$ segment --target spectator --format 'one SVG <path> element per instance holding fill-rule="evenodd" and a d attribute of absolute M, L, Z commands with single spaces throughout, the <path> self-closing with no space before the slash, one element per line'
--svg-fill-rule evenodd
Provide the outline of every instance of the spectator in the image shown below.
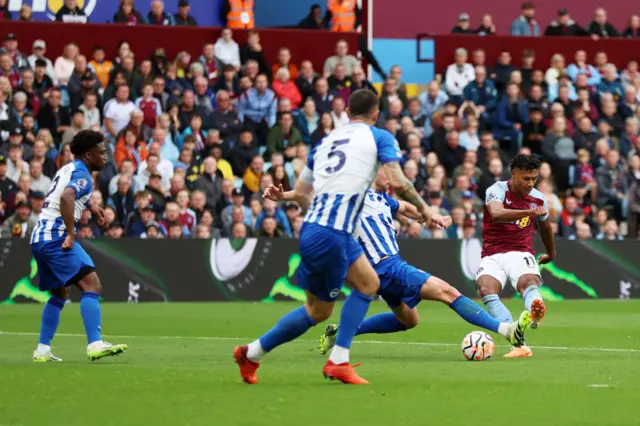
<path fill-rule="evenodd" d="M 32 160 L 36 160 L 40 162 L 43 166 L 43 174 L 52 180 L 57 171 L 57 168 L 54 160 L 46 155 L 47 153 L 47 143 L 43 139 L 39 138 L 34 142 L 33 149 L 33 155 Z M 4 190 L 3 189 L 1 183 L 0 185 L 0 191 Z"/>
<path fill-rule="evenodd" d="M 303 107 L 299 114 L 295 118 L 297 127 L 301 132 L 304 143 L 309 144 L 311 143 L 311 137 L 318 127 L 319 126 L 320 116 L 317 112 L 313 99 L 307 98 L 304 103 Z"/>
<path fill-rule="evenodd" d="M 70 116 L 67 108 L 61 106 L 62 94 L 60 90 L 56 88 L 51 90 L 49 97 L 48 103 L 41 108 L 38 114 L 38 122 L 41 129 L 48 129 L 51 133 L 55 141 L 59 144 L 63 133 L 64 133 L 70 124 Z"/>
<path fill-rule="evenodd" d="M 273 84 L 273 90 L 280 99 L 290 99 L 293 109 L 298 109 L 300 104 L 302 101 L 302 97 L 298 89 L 292 80 L 289 71 L 285 68 L 280 68 L 276 73 L 275 80 Z"/>
<path fill-rule="evenodd" d="M 478 35 L 494 35 L 496 32 L 496 27 L 493 23 L 492 16 L 489 14 L 484 14 L 481 21 L 481 25 L 479 27 L 476 31 Z"/>
<path fill-rule="evenodd" d="M 6 200 L 7 195 L 15 192 L 17 188 L 15 182 L 7 175 L 8 167 L 8 163 L 7 159 L 4 155 L 0 154 L 0 197 L 3 193 Z"/>
<path fill-rule="evenodd" d="M 194 187 L 199 190 L 203 191 L 206 196 L 207 204 L 207 208 L 214 209 L 222 195 L 222 176 L 217 173 L 217 161 L 212 157 L 207 157 L 203 162 L 204 168 L 204 172 L 196 181 Z"/>
<path fill-rule="evenodd" d="M 640 237 L 640 159 L 640 155 L 636 153 L 630 157 L 629 162 L 628 185 L 629 185 L 628 198 L 628 231 L 627 236 L 630 238 L 635 238 Z"/>
<path fill-rule="evenodd" d="M 128 175 L 120 175 L 117 181 L 117 191 L 107 200 L 107 206 L 113 208 L 116 213 L 116 217 L 118 221 L 126 226 L 127 224 L 127 220 L 134 211 L 135 207 L 135 201 L 132 189 L 132 177 Z"/>
<path fill-rule="evenodd" d="M 597 88 L 599 96 L 602 97 L 606 93 L 611 93 L 613 96 L 615 101 L 617 102 L 624 97 L 624 89 L 619 79 L 617 74 L 617 70 L 614 64 L 608 64 L 604 66 L 604 74 L 602 79 Z"/>
<path fill-rule="evenodd" d="M 216 95 L 216 109 L 208 118 L 210 125 L 215 129 L 219 129 L 219 136 L 226 140 L 235 140 L 242 128 L 242 124 L 241 124 L 236 111 L 233 108 L 230 95 L 226 90 L 219 90 Z"/>
<path fill-rule="evenodd" d="M 174 16 L 175 25 L 180 26 L 198 26 L 197 22 L 194 17 L 189 14 L 190 10 L 190 5 L 188 0 L 179 0 L 178 5 L 178 12 Z"/>
<path fill-rule="evenodd" d="M 125 230 L 125 235 L 128 237 L 133 237 L 140 238 L 145 233 L 147 226 L 153 222 L 157 228 L 159 228 L 155 220 L 155 211 L 153 206 L 149 204 L 148 199 L 149 195 L 146 191 L 142 191 L 136 194 L 136 199 L 137 209 L 132 213 L 130 213 Z"/>
<path fill-rule="evenodd" d="M 258 66 L 258 72 L 255 74 L 262 73 L 268 73 L 270 69 L 269 69 L 260 40 L 260 36 L 258 32 L 252 29 L 248 34 L 247 43 L 240 48 L 240 53 L 241 63 L 246 66 L 251 61 L 255 61 Z"/>
<path fill-rule="evenodd" d="M 51 179 L 43 174 L 43 167 L 41 162 L 33 158 L 29 164 L 29 171 L 31 179 L 31 190 L 35 192 L 39 192 L 48 193 L 50 189 Z"/>
<path fill-rule="evenodd" d="M 360 61 L 355 56 L 348 54 L 348 43 L 344 40 L 339 40 L 336 45 L 336 55 L 327 58 L 324 64 L 323 70 L 324 78 L 329 78 L 333 74 L 335 69 L 338 64 L 344 65 L 346 76 L 351 76 L 354 68 L 360 65 Z"/>
<path fill-rule="evenodd" d="M 330 112 L 332 108 L 333 99 L 335 98 L 335 94 L 329 91 L 329 86 L 327 80 L 324 78 L 320 78 L 316 80 L 315 87 L 315 92 L 313 96 L 313 99 L 316 105 L 316 109 L 321 113 Z"/>
<path fill-rule="evenodd" d="M 0 233 L 1 238 L 30 238 L 37 222 L 36 220 L 30 217 L 31 213 L 31 206 L 25 201 L 21 201 L 16 204 L 15 213 L 4 221 Z"/>
<path fill-rule="evenodd" d="M 469 14 L 465 13 L 461 13 L 458 17 L 458 21 L 455 27 L 450 31 L 454 34 L 475 34 L 478 32 L 470 27 L 470 18 Z"/>
<path fill-rule="evenodd" d="M 346 69 L 344 65 L 338 64 L 335 68 L 333 74 L 329 77 L 327 81 L 331 90 L 338 97 L 342 98 L 346 104 L 352 92 L 352 83 L 351 78 L 346 75 Z"/>
<path fill-rule="evenodd" d="M 349 124 L 349 118 L 346 112 L 345 107 L 345 103 L 343 99 L 339 97 L 335 97 L 332 103 L 332 107 L 331 116 L 334 124 L 334 128 L 339 128 L 345 126 Z M 401 101 L 396 100 L 392 103 L 396 105 L 401 105 Z M 402 107 L 397 107 L 393 110 L 394 112 L 402 109 Z"/>
<path fill-rule="evenodd" d="M 553 119 L 552 125 L 544 139 L 541 146 L 544 158 L 550 163 L 555 171 L 556 183 L 561 190 L 567 189 L 568 183 L 568 173 L 569 166 L 575 164 L 577 159 L 575 143 L 571 137 L 567 134 L 566 119 L 558 116 Z"/>
<path fill-rule="evenodd" d="M 495 158 L 490 161 L 488 168 L 488 173 L 483 173 L 478 183 L 478 187 L 477 194 L 481 199 L 485 199 L 486 190 L 491 186 L 497 182 L 501 181 L 508 180 L 509 176 L 505 171 L 502 162 L 499 158 Z"/>
<path fill-rule="evenodd" d="M 298 89 L 302 96 L 302 99 L 306 99 L 309 97 L 313 96 L 315 89 L 315 82 L 317 81 L 317 77 L 313 69 L 313 65 L 309 60 L 301 62 L 300 73 L 296 81 L 296 85 Z"/>
<path fill-rule="evenodd" d="M 529 118 L 528 106 L 525 100 L 520 96 L 518 86 L 511 82 L 507 87 L 505 96 L 502 99 L 497 109 L 496 129 L 493 131 L 497 139 L 506 140 L 511 142 L 511 150 L 514 151 L 517 147 L 522 135 L 522 126 L 528 122 Z"/>
<path fill-rule="evenodd" d="M 537 108 L 529 109 L 529 121 L 523 125 L 523 133 L 522 146 L 529 148 L 534 155 L 538 156 L 542 156 L 542 143 L 547 132 L 547 128 L 543 120 L 543 114 L 541 110 Z"/>
<path fill-rule="evenodd" d="M 242 176 L 250 164 L 252 160 L 259 152 L 254 144 L 252 132 L 245 130 L 240 135 L 239 140 L 239 144 L 232 149 L 229 156 L 229 162 L 230 162 L 235 176 Z"/>
<path fill-rule="evenodd" d="M 624 175 L 623 168 L 620 162 L 620 156 L 618 151 L 610 150 L 606 156 L 606 163 L 597 169 L 596 174 L 598 189 L 597 204 L 601 206 L 610 206 L 614 209 L 614 213 L 616 220 L 621 221 L 623 218 L 623 207 L 626 202 L 626 196 L 628 188 L 628 182 Z"/>
<path fill-rule="evenodd" d="M 564 55 L 558 54 L 553 54 L 551 61 L 551 67 L 546 71 L 545 76 L 545 81 L 548 86 L 557 85 L 559 76 L 566 74 L 565 63 Z"/>
<path fill-rule="evenodd" d="M 217 217 L 221 217 L 222 211 L 228 206 L 232 204 L 234 185 L 232 180 L 226 178 L 222 180 L 221 187 L 221 194 L 219 199 L 216 205 L 214 210 Z"/>
<path fill-rule="evenodd" d="M 129 100 L 130 91 L 128 86 L 122 85 L 117 88 L 114 99 L 109 100 L 105 105 L 104 110 L 104 120 L 105 128 L 109 134 L 114 138 L 118 136 L 119 132 L 126 127 L 130 120 L 131 114 L 136 108 L 135 104 Z"/>
<path fill-rule="evenodd" d="M 599 135 L 593 131 L 593 125 L 591 121 L 588 117 L 582 117 L 578 122 L 578 128 L 574 134 L 573 138 L 577 146 L 585 148 L 590 152 L 593 152 L 597 141 L 599 139 Z"/>
<path fill-rule="evenodd" d="M 304 29 L 308 29 L 317 30 L 321 29 L 324 30 L 329 29 L 329 25 L 327 21 L 323 18 L 322 12 L 322 8 L 316 4 L 312 4 L 309 14 L 298 23 L 298 27 Z"/>
<path fill-rule="evenodd" d="M 601 79 L 600 73 L 593 65 L 587 64 L 587 56 L 585 50 L 579 50 L 575 52 L 574 63 L 570 64 L 566 71 L 571 80 L 575 82 L 578 75 L 583 74 L 587 75 L 587 82 L 588 86 L 596 86 L 600 83 Z"/>
<path fill-rule="evenodd" d="M 578 25 L 575 21 L 570 18 L 569 13 L 566 9 L 559 9 L 557 20 L 552 21 L 545 31 L 545 36 L 586 36 L 590 34 L 588 31 Z"/>
<path fill-rule="evenodd" d="M 29 65 L 32 69 L 36 70 L 36 61 L 41 60 L 44 62 L 44 68 L 43 66 L 44 73 L 48 78 L 49 82 L 51 83 L 49 87 L 53 87 L 53 83 L 56 77 L 56 73 L 53 64 L 50 59 L 46 58 L 46 44 L 44 40 L 37 39 L 39 40 L 35 40 L 32 46 L 32 54 L 27 59 Z"/>
<path fill-rule="evenodd" d="M 250 208 L 244 205 L 245 196 L 242 190 L 238 188 L 233 190 L 232 195 L 232 203 L 223 209 L 221 215 L 222 223 L 225 229 L 229 229 L 237 221 L 233 218 L 234 210 L 239 210 L 242 215 L 241 220 L 246 226 L 251 227 L 253 220 L 253 214 Z"/>
<path fill-rule="evenodd" d="M 156 123 L 156 118 L 162 114 L 162 106 L 160 101 L 154 97 L 154 89 L 152 83 L 147 83 L 142 88 L 142 96 L 136 99 L 135 104 L 136 108 L 142 111 L 144 117 L 143 122 L 145 125 L 151 128 L 155 127 Z"/>
<path fill-rule="evenodd" d="M 178 138 L 177 145 L 180 150 L 186 143 L 189 140 L 195 144 L 195 149 L 196 153 L 200 153 L 204 151 L 208 136 L 208 132 L 203 129 L 203 120 L 201 116 L 196 114 L 191 117 L 190 125 L 185 129 L 180 138 Z"/>
<path fill-rule="evenodd" d="M 55 81 L 63 85 L 67 84 L 75 67 L 75 62 L 76 58 L 79 54 L 79 49 L 77 45 L 73 43 L 69 43 L 64 48 L 63 55 L 57 58 L 54 65 L 55 75 Z"/>
<path fill-rule="evenodd" d="M 445 91 L 440 89 L 440 84 L 434 80 L 429 83 L 427 90 L 419 95 L 419 99 L 422 107 L 422 112 L 426 117 L 429 122 L 430 120 L 442 110 L 445 104 L 448 100 L 448 96 Z"/>
<path fill-rule="evenodd" d="M 446 136 L 446 144 L 436 149 L 436 153 L 437 153 L 441 163 L 445 168 L 448 176 L 451 176 L 455 168 L 463 163 L 465 153 L 465 149 L 459 145 L 459 133 L 455 131 L 451 131 Z"/>
<path fill-rule="evenodd" d="M 607 20 L 607 14 L 605 8 L 600 7 L 595 10 L 595 14 L 594 21 L 591 22 L 588 27 L 588 31 L 593 35 L 604 38 L 617 37 L 620 35 L 616 28 L 610 23 Z"/>
<path fill-rule="evenodd" d="M 88 23 L 87 18 L 84 11 L 77 5 L 77 0 L 64 0 L 64 4 L 58 11 L 55 16 L 55 22 L 76 23 Z"/>
<path fill-rule="evenodd" d="M 240 69 L 241 62 L 240 61 L 240 50 L 238 44 L 233 40 L 232 36 L 233 34 L 231 29 L 226 28 L 221 31 L 221 37 L 216 42 L 214 46 L 215 56 L 218 63 L 218 69 L 222 69 L 226 65 L 231 65 L 235 67 L 237 71 Z"/>
<path fill-rule="evenodd" d="M 258 232 L 258 236 L 272 236 L 275 230 L 275 226 L 271 226 L 274 224 L 270 224 L 267 227 L 268 232 L 265 234 L 261 234 L 259 230 L 265 230 L 263 227 L 263 222 L 269 220 L 267 219 L 272 218 L 276 224 L 284 233 L 287 237 L 292 238 L 293 236 L 289 220 L 285 212 L 277 206 L 276 202 L 269 199 L 264 199 L 262 212 L 257 216 L 254 228 L 255 232 Z"/>
<path fill-rule="evenodd" d="M 123 161 L 127 159 L 133 162 L 134 169 L 137 169 L 139 165 L 147 159 L 148 153 L 145 142 L 137 139 L 136 132 L 132 129 L 125 129 L 123 137 L 117 142 L 115 149 L 115 159 L 118 169 L 120 169 Z"/>
<path fill-rule="evenodd" d="M 267 76 L 261 74 L 256 79 L 255 87 L 248 90 L 240 96 L 238 109 L 239 119 L 245 124 L 245 128 L 251 129 L 261 135 L 266 139 L 266 135 L 269 129 L 275 125 L 276 119 L 276 97 L 274 92 L 266 86 L 268 86 Z"/>
<path fill-rule="evenodd" d="M 16 36 L 14 33 L 10 33 L 5 36 L 3 46 L 0 50 L 0 52 L 9 54 L 12 59 L 14 63 L 13 65 L 18 72 L 24 68 L 29 67 L 29 63 L 26 56 L 18 49 L 18 41 Z"/>
<path fill-rule="evenodd" d="M 9 21 L 13 19 L 11 12 L 9 11 L 8 4 L 8 0 L 0 0 L 0 20 L 5 20 Z"/>
<path fill-rule="evenodd" d="M 640 16 L 635 14 L 630 16 L 628 26 L 622 34 L 623 37 L 630 38 L 636 38 L 640 37 Z"/>
<path fill-rule="evenodd" d="M 246 193 L 254 194 L 259 191 L 260 179 L 263 173 L 264 165 L 264 161 L 262 157 L 257 155 L 253 157 L 250 164 L 242 174 L 243 178 L 243 187 Z"/>
<path fill-rule="evenodd" d="M 638 61 L 631 60 L 627 63 L 627 67 L 623 71 L 620 77 L 622 82 L 625 86 L 629 85 L 633 85 L 639 76 L 640 78 L 640 73 Z"/>
<path fill-rule="evenodd" d="M 608 241 L 622 240 L 625 238 L 620 235 L 618 225 L 615 219 L 609 219 L 605 224 L 603 231 L 596 235 L 595 239 L 602 240 L 610 240 Z"/>
<path fill-rule="evenodd" d="M 113 22 L 122 24 L 133 25 L 141 24 L 145 22 L 142 16 L 135 8 L 133 0 L 121 0 L 120 3 L 119 9 L 113 17 Z"/>
<path fill-rule="evenodd" d="M 562 104 L 565 109 L 565 115 L 569 118 L 573 116 L 572 111 L 573 106 L 572 103 L 578 100 L 578 96 L 574 87 L 567 74 L 560 74 L 558 78 L 558 84 L 550 85 L 548 92 L 548 100 L 551 102 L 557 102 Z"/>
<path fill-rule="evenodd" d="M 83 130 L 84 126 L 84 113 L 81 109 L 74 112 L 72 117 L 71 124 L 65 131 L 62 136 L 62 144 L 72 143 L 71 142 L 78 133 Z"/>
<path fill-rule="evenodd" d="M 540 36 L 540 27 L 538 23 L 534 18 L 535 12 L 535 7 L 533 3 L 526 2 L 521 5 L 521 16 L 514 21 L 511 25 L 510 31 L 510 35 L 515 36 Z"/>
<path fill-rule="evenodd" d="M 466 86 L 464 88 L 463 92 L 464 100 L 472 104 L 476 109 L 482 120 L 487 120 L 489 116 L 496 108 L 498 99 L 498 93 L 492 81 L 486 79 L 486 70 L 484 66 L 475 66 L 475 79 Z"/>
<path fill-rule="evenodd" d="M 457 48 L 455 54 L 455 59 L 454 64 L 449 65 L 446 70 L 445 83 L 446 88 L 449 95 L 457 104 L 461 104 L 463 98 L 462 96 L 463 90 L 469 83 L 475 79 L 475 71 L 472 65 L 467 62 L 468 55 L 466 50 L 462 48 Z"/>
<path fill-rule="evenodd" d="M 330 113 L 326 112 L 321 114 L 318 126 L 315 131 L 311 135 L 311 143 L 312 147 L 314 147 L 335 128 L 333 117 Z"/>
<path fill-rule="evenodd" d="M 292 57 L 289 49 L 285 47 L 280 47 L 277 59 L 277 63 L 273 65 L 271 71 L 271 75 L 273 80 L 277 80 L 277 74 L 280 69 L 284 69 L 288 71 L 291 79 L 297 79 L 299 75 L 298 68 L 295 64 L 291 62 Z"/>
<path fill-rule="evenodd" d="M 146 17 L 146 24 L 153 25 L 170 26 L 175 25 L 175 21 L 173 16 L 165 12 L 164 5 L 163 1 L 159 0 L 153 0 L 151 3 L 151 7 L 149 12 Z"/>
<path fill-rule="evenodd" d="M 479 122 L 473 115 L 467 119 L 464 130 L 460 134 L 460 146 L 467 151 L 476 151 L 480 145 L 479 134 Z"/>

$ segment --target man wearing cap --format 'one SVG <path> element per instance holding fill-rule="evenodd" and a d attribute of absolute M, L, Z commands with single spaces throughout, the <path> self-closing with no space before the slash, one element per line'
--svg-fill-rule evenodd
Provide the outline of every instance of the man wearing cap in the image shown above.
<path fill-rule="evenodd" d="M 250 208 L 244 205 L 245 196 L 241 188 L 235 188 L 232 193 L 232 204 L 227 206 L 222 210 L 221 217 L 224 229 L 230 228 L 232 224 L 232 213 L 234 208 L 241 208 L 243 211 L 243 221 L 246 226 L 251 227 L 253 220 L 253 214 Z"/>
<path fill-rule="evenodd" d="M 575 21 L 571 19 L 568 10 L 563 8 L 563 9 L 558 10 L 557 19 L 551 22 L 551 24 L 546 28 L 545 33 L 546 36 L 589 36 L 590 34 L 587 30 L 579 26 Z"/>
<path fill-rule="evenodd" d="M 145 233 L 147 225 L 154 221 L 156 216 L 155 210 L 153 205 L 149 204 L 139 210 L 139 218 L 133 215 L 127 223 L 127 228 L 125 233 L 127 237 L 134 237 L 138 238 Z"/>
<path fill-rule="evenodd" d="M 45 200 L 45 193 L 37 191 L 32 191 L 30 197 L 29 196 L 31 208 L 30 220 L 33 220 L 37 225 L 37 222 L 44 206 Z"/>
<path fill-rule="evenodd" d="M 80 75 L 73 74 L 70 81 L 70 85 L 74 84 L 74 90 L 70 92 L 70 108 L 74 111 L 80 108 L 89 94 L 96 94 L 96 103 L 98 108 L 102 108 L 102 99 L 98 92 L 100 90 L 101 86 L 99 81 L 90 69 L 85 69 L 83 73 Z"/>
<path fill-rule="evenodd" d="M 159 225 L 156 221 L 152 221 L 145 225 L 145 232 L 140 235 L 140 238 L 145 239 L 159 239 L 163 238 L 163 236 L 160 230 L 161 229 Z"/>
<path fill-rule="evenodd" d="M 6 200 L 7 195 L 14 193 L 17 189 L 16 183 L 7 176 L 8 167 L 7 158 L 2 154 L 0 154 L 0 192 Z"/>
<path fill-rule="evenodd" d="M 470 28 L 470 18 L 469 14 L 465 13 L 461 13 L 458 17 L 458 22 L 456 26 L 452 30 L 452 34 L 474 34 L 477 32 Z"/>
<path fill-rule="evenodd" d="M 14 66 L 19 70 L 30 66 L 27 57 L 22 53 L 18 49 L 18 41 L 16 35 L 13 33 L 8 33 L 4 40 L 3 48 L 0 49 L 0 53 L 8 53 L 14 61 Z"/>
<path fill-rule="evenodd" d="M 27 59 L 28 63 L 31 68 L 35 70 L 36 66 L 36 61 L 41 60 L 45 62 L 46 75 L 54 82 L 56 77 L 55 70 L 52 61 L 46 57 L 46 41 L 38 39 L 33 42 L 32 49 L 32 53 Z"/>
<path fill-rule="evenodd" d="M 174 14 L 175 25 L 180 26 L 197 26 L 197 21 L 189 14 L 190 10 L 190 5 L 188 0 L 179 0 L 178 5 L 178 13 Z"/>
<path fill-rule="evenodd" d="M 6 220 L 4 221 L 0 235 L 3 238 L 30 238 L 30 237 L 37 222 L 30 218 L 31 212 L 31 207 L 26 201 L 21 201 L 16 204 L 15 213 Z"/>

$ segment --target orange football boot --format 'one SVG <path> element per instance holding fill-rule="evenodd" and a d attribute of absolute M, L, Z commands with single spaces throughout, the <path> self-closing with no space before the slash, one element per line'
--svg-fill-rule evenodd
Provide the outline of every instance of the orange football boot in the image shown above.
<path fill-rule="evenodd" d="M 238 365 L 240 369 L 240 374 L 244 382 L 251 384 L 257 384 L 258 380 L 256 372 L 260 365 L 260 362 L 254 362 L 248 359 L 247 355 L 248 345 L 235 347 L 233 354 L 235 361 Z"/>
<path fill-rule="evenodd" d="M 356 373 L 354 368 L 360 365 L 359 363 L 352 367 L 350 363 L 335 364 L 330 360 L 328 360 L 323 368 L 323 373 L 324 377 L 333 380 L 338 380 L 345 384 L 369 384 L 369 382 L 361 377 Z"/>
<path fill-rule="evenodd" d="M 544 303 L 542 299 L 535 299 L 532 303 L 530 312 L 532 321 L 530 328 L 537 329 L 544 318 L 546 312 L 546 308 Z"/>
<path fill-rule="evenodd" d="M 519 347 L 512 347 L 509 353 L 505 354 L 503 358 L 511 358 L 530 357 L 532 356 L 532 352 L 530 348 L 526 346 L 521 346 Z"/>

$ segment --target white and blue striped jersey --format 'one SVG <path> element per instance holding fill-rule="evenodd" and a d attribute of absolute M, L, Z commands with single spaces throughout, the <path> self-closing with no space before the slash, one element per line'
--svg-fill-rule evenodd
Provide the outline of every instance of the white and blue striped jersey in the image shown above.
<path fill-rule="evenodd" d="M 396 232 L 393 221 L 393 217 L 399 209 L 400 205 L 398 201 L 390 196 L 386 193 L 379 193 L 370 189 L 365 193 L 364 205 L 360 219 L 354 233 L 354 237 L 361 246 L 371 264 L 376 265 L 383 258 L 400 253 L 396 239 Z"/>
<path fill-rule="evenodd" d="M 70 188 L 75 192 L 76 196 L 74 215 L 76 225 L 79 220 L 83 212 L 88 206 L 89 199 L 92 192 L 92 178 L 86 166 L 80 161 L 77 160 L 66 165 L 59 170 L 52 181 L 51 187 L 46 197 L 44 206 L 36 226 L 31 237 L 31 244 L 63 238 L 67 237 L 67 231 L 62 217 L 60 211 L 60 202 L 62 194 L 66 188 Z"/>
<path fill-rule="evenodd" d="M 306 182 L 313 183 L 314 197 L 305 216 L 304 221 L 346 232 L 350 234 L 354 232 L 363 204 L 364 195 L 370 186 L 380 164 L 402 160 L 398 144 L 394 137 L 388 131 L 375 128 L 363 123 L 352 123 L 335 130 L 325 137 L 310 155 L 307 166 L 313 177 Z"/>

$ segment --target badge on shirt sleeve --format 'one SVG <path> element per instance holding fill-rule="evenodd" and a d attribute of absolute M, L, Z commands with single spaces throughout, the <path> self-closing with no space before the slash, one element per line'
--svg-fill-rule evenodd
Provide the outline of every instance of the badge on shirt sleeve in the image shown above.
<path fill-rule="evenodd" d="M 83 178 L 81 178 L 72 184 L 76 189 L 79 192 L 86 188 L 86 187 L 88 183 L 87 179 Z"/>

